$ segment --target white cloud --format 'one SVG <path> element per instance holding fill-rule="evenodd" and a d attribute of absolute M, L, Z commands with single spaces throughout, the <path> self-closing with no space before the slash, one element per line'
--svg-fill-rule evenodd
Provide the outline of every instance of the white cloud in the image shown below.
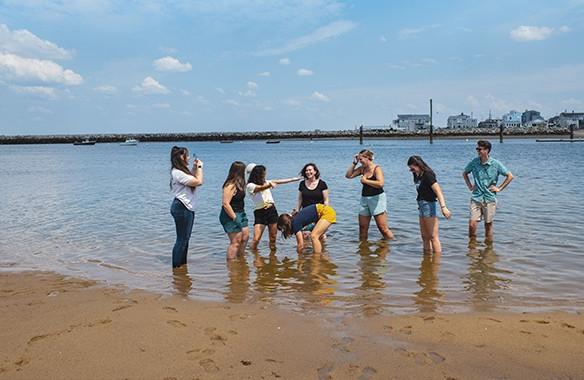
<path fill-rule="evenodd" d="M 561 27 L 557 30 L 560 32 L 565 33 L 571 31 L 571 28 L 567 26 L 565 26 L 565 25 Z"/>
<path fill-rule="evenodd" d="M 26 110 L 30 113 L 44 114 L 47 115 L 53 114 L 55 113 L 51 110 L 44 107 L 38 106 L 31 106 Z"/>
<path fill-rule="evenodd" d="M 168 103 L 156 103 L 151 106 L 154 108 L 163 109 L 167 109 L 171 107 L 172 106 Z"/>
<path fill-rule="evenodd" d="M 261 72 L 257 74 L 258 76 L 265 77 L 270 77 L 271 75 L 271 73 L 266 71 L 267 72 Z"/>
<path fill-rule="evenodd" d="M 191 96 L 191 92 L 187 90 L 183 89 L 181 89 L 180 92 L 185 96 Z"/>
<path fill-rule="evenodd" d="M 229 99 L 225 101 L 225 103 L 236 107 L 240 106 L 240 104 L 236 101 L 232 99 Z"/>
<path fill-rule="evenodd" d="M 102 85 L 94 88 L 94 90 L 105 94 L 114 94 L 118 92 L 118 88 L 112 85 Z"/>
<path fill-rule="evenodd" d="M 283 58 L 279 60 L 279 64 L 284 65 L 289 65 L 291 62 L 292 61 L 288 58 Z"/>
<path fill-rule="evenodd" d="M 225 94 L 225 93 L 224 89 L 223 89 L 219 87 L 215 89 L 217 90 L 216 91 L 220 93 L 221 94 Z"/>
<path fill-rule="evenodd" d="M 471 106 L 471 107 L 476 109 L 477 108 L 480 106 L 480 103 L 478 99 L 472 95 L 470 95 L 466 97 L 466 103 Z"/>
<path fill-rule="evenodd" d="M 436 64 L 439 62 L 435 59 L 431 58 L 426 58 L 422 59 L 422 62 L 428 64 Z"/>
<path fill-rule="evenodd" d="M 316 91 L 311 95 L 311 99 L 318 101 L 325 102 L 329 102 L 330 100 L 330 98 L 323 94 L 317 91 Z"/>
<path fill-rule="evenodd" d="M 64 69 L 56 63 L 48 60 L 44 60 L 25 58 L 14 54 L 6 53 L 0 53 L 0 76 L 19 81 L 28 81 L 48 83 L 55 83 L 67 85 L 77 85 L 81 84 L 83 80 L 81 76 L 73 71 L 68 69 Z"/>
<path fill-rule="evenodd" d="M 299 100 L 293 99 L 289 99 L 284 102 L 288 106 L 297 108 L 302 106 L 302 104 Z"/>
<path fill-rule="evenodd" d="M 292 40 L 282 46 L 277 48 L 261 50 L 256 54 L 261 56 L 268 55 L 275 55 L 282 54 L 298 50 L 315 44 L 320 43 L 347 33 L 356 27 L 356 23 L 349 21 L 337 21 L 320 28 L 309 34 Z"/>
<path fill-rule="evenodd" d="M 433 25 L 411 28 L 404 28 L 399 31 L 399 36 L 401 39 L 414 38 L 418 36 L 420 34 L 440 27 L 442 25 L 438 24 L 433 24 Z"/>
<path fill-rule="evenodd" d="M 386 37 L 382 35 L 379 40 L 380 40 L 381 43 L 386 43 L 388 41 Z"/>
<path fill-rule="evenodd" d="M 25 94 L 39 96 L 51 99 L 57 98 L 56 89 L 51 87 L 41 86 L 12 86 L 11 88 L 16 92 L 21 94 Z"/>
<path fill-rule="evenodd" d="M 240 96 L 251 97 L 256 96 L 256 92 L 258 88 L 259 87 L 257 83 L 252 81 L 248 81 L 247 84 L 247 91 L 244 92 L 240 91 L 238 92 Z"/>
<path fill-rule="evenodd" d="M 208 105 L 209 103 L 209 101 L 204 97 L 200 95 L 199 94 L 196 98 L 197 102 L 204 105 Z"/>
<path fill-rule="evenodd" d="M 167 88 L 152 77 L 148 76 L 143 81 L 141 84 L 134 87 L 133 91 L 140 93 L 144 95 L 167 94 L 170 92 Z"/>
<path fill-rule="evenodd" d="M 302 68 L 297 70 L 297 75 L 300 76 L 312 76 L 314 72 L 308 69 Z"/>
<path fill-rule="evenodd" d="M 54 43 L 40 38 L 26 29 L 12 31 L 4 24 L 0 24 L 0 51 L 7 52 L 26 57 L 33 58 L 58 59 L 69 59 L 73 56 L 71 52 L 58 46 Z"/>
<path fill-rule="evenodd" d="M 510 35 L 513 40 L 521 42 L 535 41 L 539 41 L 544 40 L 552 35 L 554 28 L 549 27 L 527 26 L 520 26 L 515 29 L 511 30 Z"/>
<path fill-rule="evenodd" d="M 248 81 L 247 84 L 248 89 L 252 89 L 255 90 L 259 87 L 257 83 L 252 81 Z"/>
<path fill-rule="evenodd" d="M 160 58 L 154 61 L 153 63 L 156 70 L 161 71 L 187 72 L 192 70 L 192 65 L 189 63 L 182 63 L 176 58 L 169 56 L 165 56 L 167 57 Z"/>

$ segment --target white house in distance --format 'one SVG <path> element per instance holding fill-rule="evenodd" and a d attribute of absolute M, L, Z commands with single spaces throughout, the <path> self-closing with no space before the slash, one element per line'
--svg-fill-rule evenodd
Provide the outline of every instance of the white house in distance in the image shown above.
<path fill-rule="evenodd" d="M 471 117 L 462 113 L 459 115 L 449 116 L 447 120 L 447 126 L 449 129 L 464 128 L 464 129 L 471 128 L 477 128 L 477 119 Z"/>
<path fill-rule="evenodd" d="M 508 113 L 503 115 L 502 118 L 503 126 L 506 128 L 515 127 L 519 127 L 521 126 L 522 118 L 522 113 L 513 110 Z"/>
<path fill-rule="evenodd" d="M 584 128 L 584 112 L 577 112 L 571 111 L 573 112 L 564 112 L 560 113 L 558 122 L 560 126 L 569 128 L 572 124 L 577 128 Z"/>
<path fill-rule="evenodd" d="M 429 114 L 398 114 L 398 118 L 392 122 L 396 129 L 414 132 L 421 129 L 425 129 L 430 127 L 430 118 Z"/>

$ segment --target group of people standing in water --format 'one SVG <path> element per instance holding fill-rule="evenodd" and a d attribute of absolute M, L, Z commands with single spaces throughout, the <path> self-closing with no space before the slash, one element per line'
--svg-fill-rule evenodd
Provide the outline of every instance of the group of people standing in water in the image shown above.
<path fill-rule="evenodd" d="M 251 248 L 256 250 L 267 226 L 270 248 L 275 249 L 278 230 L 285 239 L 295 235 L 299 254 L 304 250 L 306 240 L 311 240 L 314 253 L 322 253 L 322 244 L 331 225 L 336 223 L 336 212 L 330 205 L 328 185 L 320 177 L 320 172 L 316 164 L 310 162 L 304 166 L 297 177 L 281 179 L 268 179 L 265 165 L 247 164 L 236 160 L 231 165 L 222 188 L 222 206 L 218 218 L 229 239 L 226 259 L 232 259 L 243 254 L 250 237 L 249 221 L 244 208 L 246 193 L 252 199 L 254 206 L 253 238 Z M 476 149 L 478 157 L 469 162 L 462 174 L 468 188 L 472 192 L 470 206 L 469 237 L 475 240 L 478 221 L 484 220 L 486 241 L 492 241 L 493 232 L 492 226 L 496 208 L 496 195 L 512 181 L 513 175 L 502 163 L 490 157 L 491 143 L 485 140 L 478 140 Z M 188 247 L 195 214 L 194 208 L 196 188 L 204 183 L 203 161 L 195 158 L 191 163 L 188 149 L 174 146 L 171 151 L 171 174 L 170 187 L 174 197 L 171 207 L 171 213 L 175 222 L 177 236 L 172 255 L 172 266 L 177 267 L 186 264 Z M 359 177 L 362 185 L 359 215 L 359 240 L 366 240 L 372 217 L 384 239 L 393 239 L 394 235 L 388 225 L 387 200 L 384 188 L 384 176 L 382 168 L 374 162 L 374 153 L 366 148 L 355 155 L 345 174 L 348 179 Z M 452 216 L 432 168 L 419 156 L 414 155 L 409 158 L 407 163 L 417 190 L 419 221 L 424 253 L 441 254 L 441 245 L 439 240 L 437 210 L 447 219 Z M 299 181 L 297 207 L 290 213 L 278 214 L 271 190 L 279 186 Z M 498 186 L 499 175 L 505 177 L 504 181 Z"/>

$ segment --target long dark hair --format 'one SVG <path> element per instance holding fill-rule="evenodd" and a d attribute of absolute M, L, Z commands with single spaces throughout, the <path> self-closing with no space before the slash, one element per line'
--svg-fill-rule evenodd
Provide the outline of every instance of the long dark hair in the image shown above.
<path fill-rule="evenodd" d="M 252 183 L 258 185 L 264 185 L 266 181 L 266 167 L 263 165 L 256 165 L 251 171 L 248 179 L 248 183 Z"/>
<path fill-rule="evenodd" d="M 429 167 L 421 157 L 417 155 L 412 155 L 414 156 L 410 156 L 407 162 L 407 166 L 413 165 L 418 166 L 422 171 L 422 173 L 427 172 L 434 174 L 433 170 Z M 417 177 L 415 173 L 413 173 L 412 172 L 414 181 L 415 181 Z"/>
<path fill-rule="evenodd" d="M 286 239 L 292 235 L 292 217 L 288 214 L 284 213 L 279 216 L 277 222 L 277 229 L 280 230 L 284 238 Z"/>
<path fill-rule="evenodd" d="M 314 168 L 315 172 L 315 178 L 318 179 L 319 179 L 320 175 L 320 172 L 316 164 L 312 163 L 307 163 L 302 169 L 299 174 L 304 178 L 307 179 L 305 172 L 308 167 L 311 166 Z"/>
<path fill-rule="evenodd" d="M 171 149 L 170 159 L 171 165 L 171 173 L 173 168 L 182 171 L 187 174 L 192 175 L 184 161 L 183 156 L 189 154 L 188 149 L 184 147 L 173 146 Z M 172 178 L 171 176 L 170 186 L 172 189 Z"/>
<path fill-rule="evenodd" d="M 225 188 L 229 184 L 234 184 L 238 190 L 243 190 L 245 186 L 245 167 L 246 167 L 244 163 L 240 161 L 234 161 L 231 165 L 226 179 L 222 187 Z"/>

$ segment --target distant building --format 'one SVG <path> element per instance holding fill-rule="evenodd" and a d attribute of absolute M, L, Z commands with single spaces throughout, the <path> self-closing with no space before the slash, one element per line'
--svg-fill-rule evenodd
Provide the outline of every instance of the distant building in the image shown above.
<path fill-rule="evenodd" d="M 519 127 L 521 126 L 521 121 L 522 113 L 513 110 L 508 113 L 502 116 L 502 120 L 504 128 Z"/>
<path fill-rule="evenodd" d="M 473 128 L 477 128 L 477 120 L 468 115 L 461 113 L 460 115 L 450 116 L 447 120 L 447 127 L 450 129 L 465 128 L 463 129 Z"/>
<path fill-rule="evenodd" d="M 499 128 L 502 124 L 502 119 L 493 119 L 489 117 L 489 118 L 485 120 L 478 123 L 478 127 L 480 128 L 495 129 Z"/>
<path fill-rule="evenodd" d="M 405 114 L 399 115 L 398 113 L 398 118 L 392 122 L 396 129 L 414 132 L 418 130 L 423 129 L 429 128 L 430 124 L 430 116 L 427 114 Z"/>
<path fill-rule="evenodd" d="M 571 111 L 573 112 L 564 112 L 560 113 L 558 120 L 558 124 L 562 127 L 570 127 L 570 125 L 574 125 L 577 129 L 584 128 L 584 112 L 577 112 Z"/>
<path fill-rule="evenodd" d="M 542 121 L 544 121 L 543 116 L 542 118 L 540 112 L 533 110 L 526 110 L 521 116 L 521 124 L 524 126 L 529 126 L 537 124 L 541 124 Z"/>

